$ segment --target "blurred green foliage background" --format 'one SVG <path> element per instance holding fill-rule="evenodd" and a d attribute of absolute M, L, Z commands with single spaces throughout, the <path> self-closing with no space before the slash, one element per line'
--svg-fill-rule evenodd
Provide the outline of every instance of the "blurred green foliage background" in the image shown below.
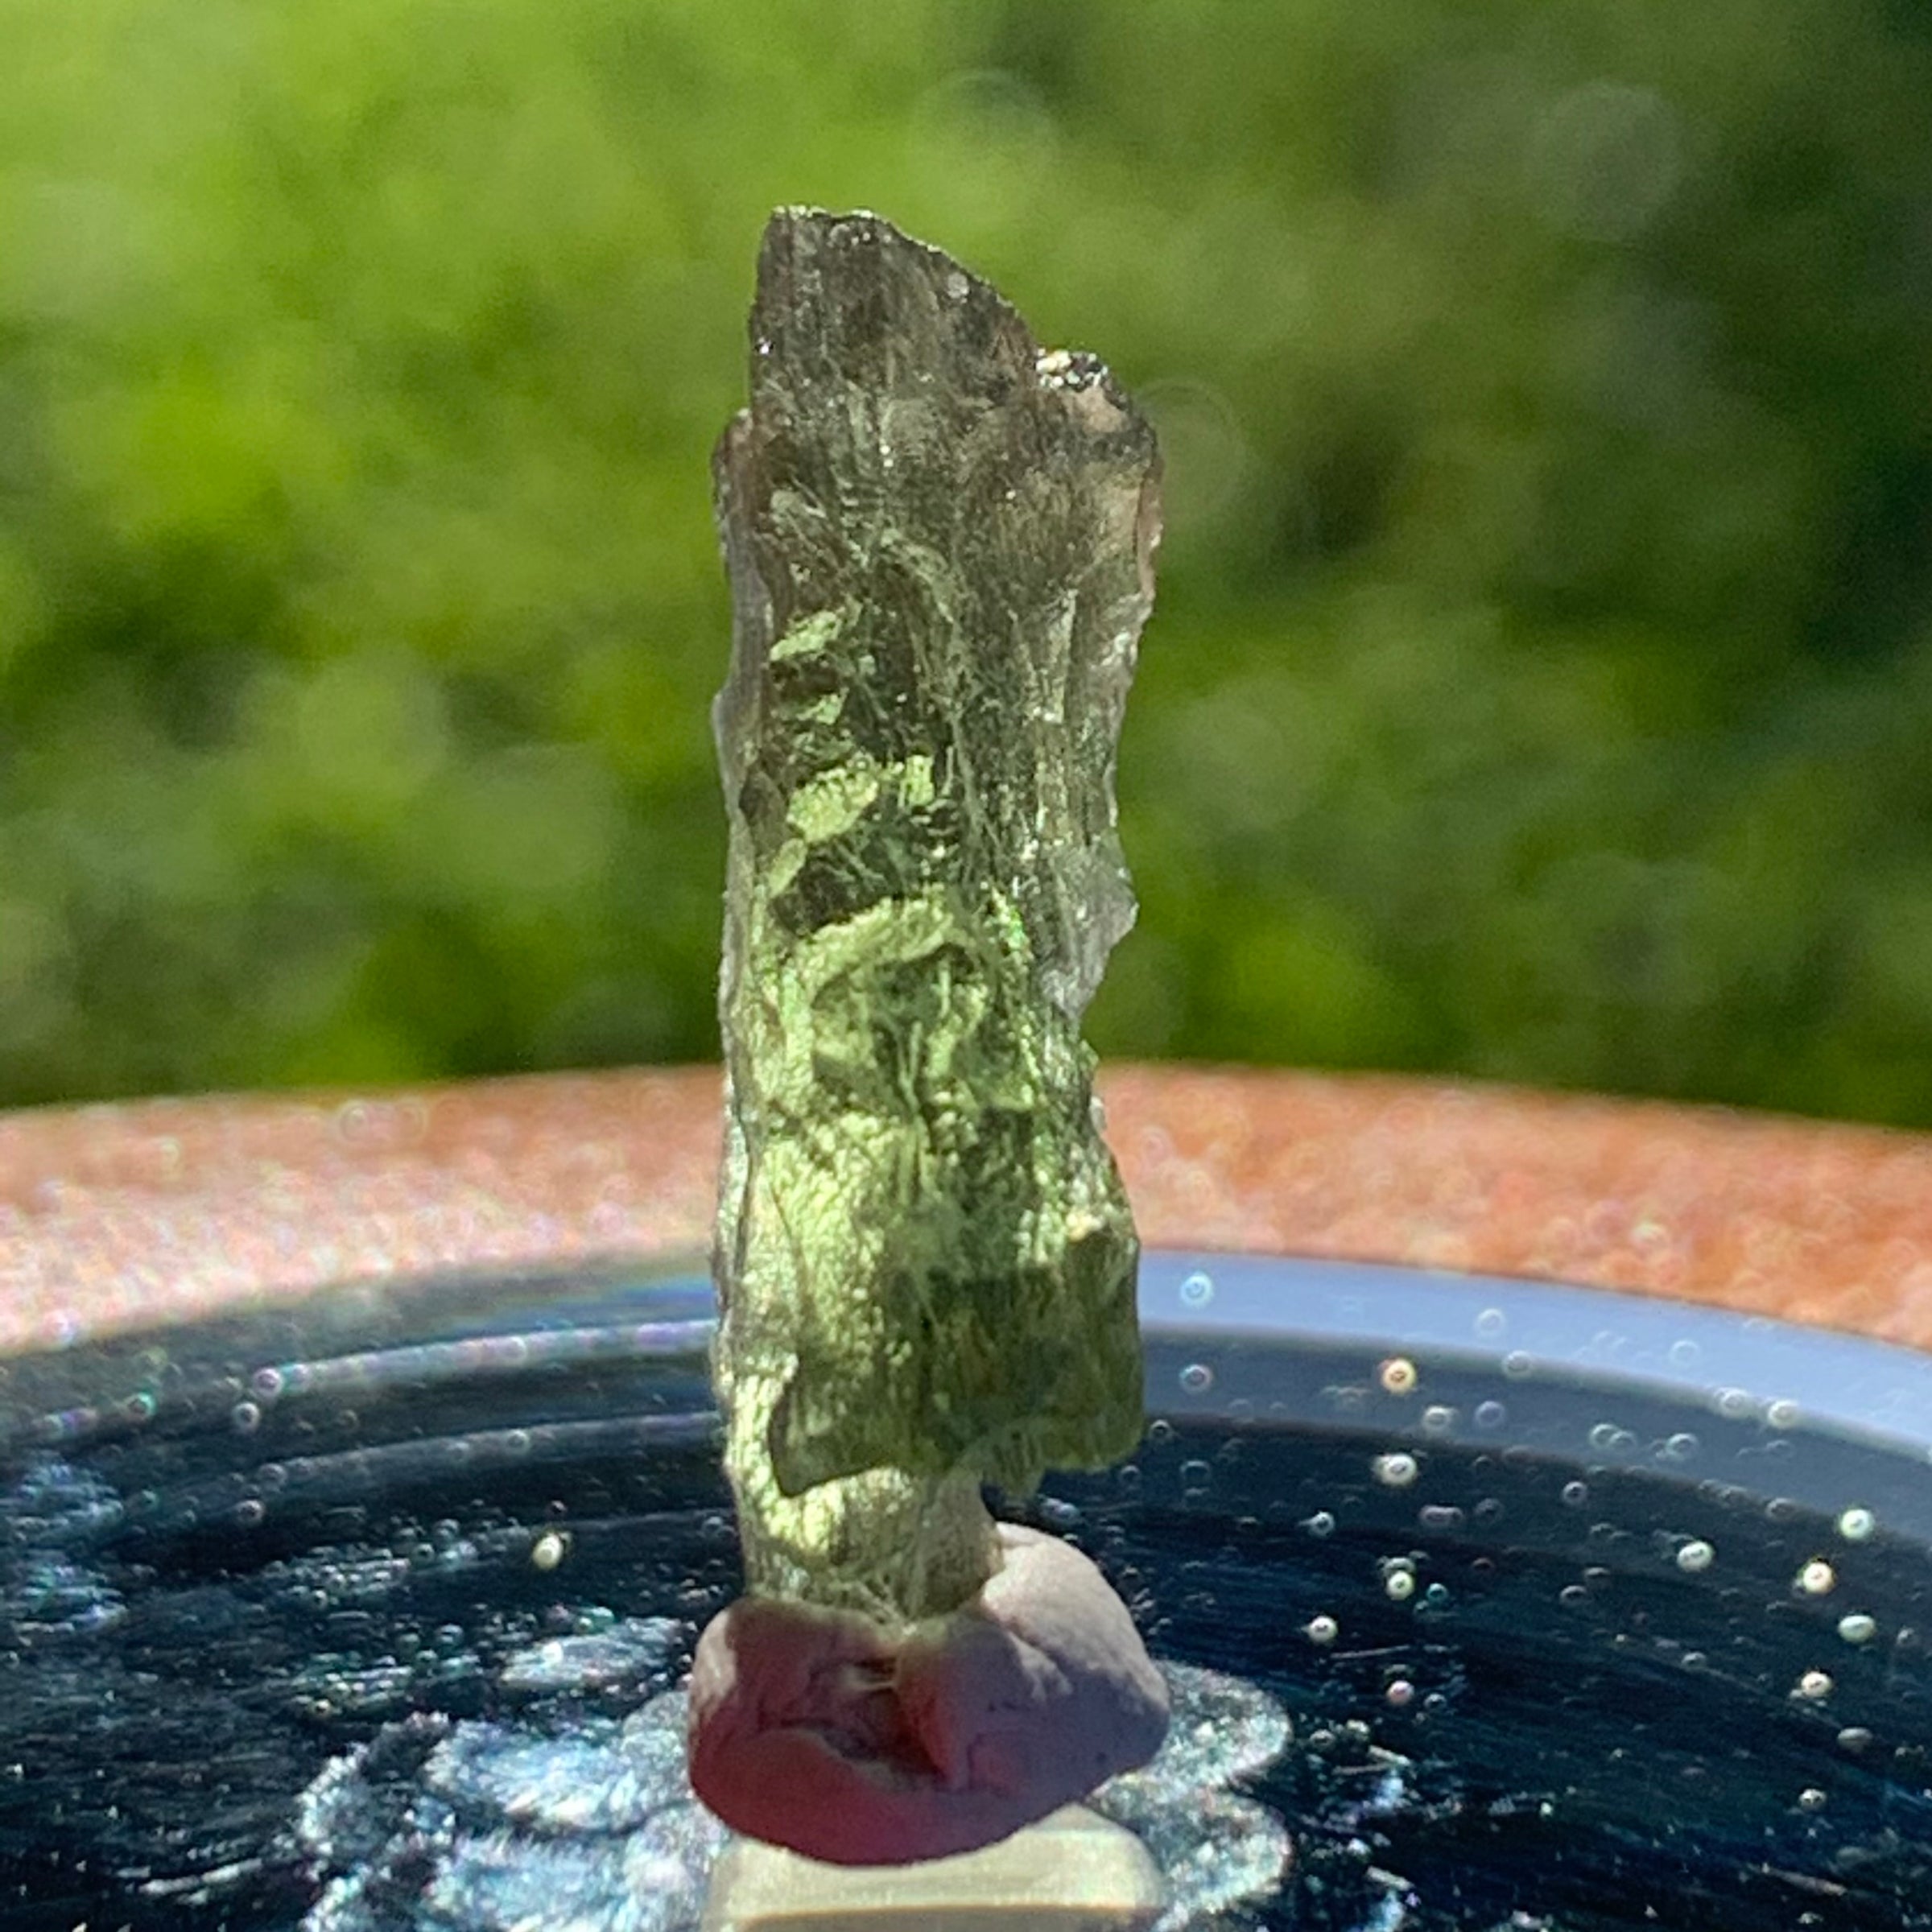
<path fill-rule="evenodd" d="M 742 392 L 744 312 L 762 217 L 779 200 L 877 207 L 994 278 L 1046 339 L 1097 349 L 1156 411 L 1169 448 L 1169 541 L 1121 762 L 1124 830 L 1144 903 L 1090 1028 L 1106 1052 L 1434 1071 L 1932 1122 L 1932 11 L 1897 0 L 0 0 L 0 1101 L 313 1081 L 364 1080 L 710 1055 L 723 838 L 705 716 L 728 637 L 708 502 L 708 447 Z"/>

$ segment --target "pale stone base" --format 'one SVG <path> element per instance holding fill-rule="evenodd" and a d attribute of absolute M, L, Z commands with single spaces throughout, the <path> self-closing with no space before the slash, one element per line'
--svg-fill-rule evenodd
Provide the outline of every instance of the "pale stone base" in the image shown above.
<path fill-rule="evenodd" d="M 1144 1932 L 1158 1916 L 1163 1897 L 1159 1872 L 1137 1838 L 1081 1806 L 1068 1806 L 999 1843 L 968 1853 L 900 1866 L 853 1867 L 822 1864 L 752 1839 L 736 1840 L 714 1868 L 703 1932 Z"/>

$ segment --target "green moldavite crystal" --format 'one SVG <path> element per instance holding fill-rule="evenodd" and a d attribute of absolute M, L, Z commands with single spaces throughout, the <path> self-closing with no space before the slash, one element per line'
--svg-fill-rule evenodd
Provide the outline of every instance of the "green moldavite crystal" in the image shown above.
<path fill-rule="evenodd" d="M 714 712 L 731 831 L 721 1009 L 728 1076 L 727 1137 L 714 1265 L 723 1314 L 714 1360 L 751 1589 L 903 1620 L 948 1611 L 972 1596 L 997 1561 L 980 1484 L 1024 1492 L 1048 1466 L 1100 1466 L 1131 1451 L 1142 1419 L 1133 1219 L 1098 1127 L 1080 1018 L 1134 909 L 1115 831 L 1114 747 L 1153 584 L 1159 469 L 1153 431 L 1095 357 L 1043 350 L 992 287 L 877 217 L 782 209 L 764 235 L 751 321 L 751 406 L 729 424 L 715 459 L 717 510 L 736 612 L 730 673 Z"/>

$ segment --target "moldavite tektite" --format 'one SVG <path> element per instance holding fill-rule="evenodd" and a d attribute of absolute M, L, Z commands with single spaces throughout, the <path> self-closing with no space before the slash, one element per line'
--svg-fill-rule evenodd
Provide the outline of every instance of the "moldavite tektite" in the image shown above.
<path fill-rule="evenodd" d="M 716 504 L 736 611 L 731 671 L 714 713 L 731 829 L 721 1009 L 728 1074 L 727 1135 L 715 1265 L 723 1311 L 715 1359 L 751 1589 L 901 1620 L 947 1612 L 970 1598 L 998 1562 L 979 1484 L 1028 1488 L 1047 1466 L 1099 1466 L 1130 1451 L 1142 1421 L 1134 1231 L 1119 1176 L 1097 1130 L 1080 1018 L 1133 908 L 1114 826 L 1113 756 L 1158 539 L 1155 438 L 1097 359 L 1042 349 L 993 288 L 877 217 L 783 209 L 766 231 L 751 319 L 751 405 L 729 426 L 716 458 Z"/>

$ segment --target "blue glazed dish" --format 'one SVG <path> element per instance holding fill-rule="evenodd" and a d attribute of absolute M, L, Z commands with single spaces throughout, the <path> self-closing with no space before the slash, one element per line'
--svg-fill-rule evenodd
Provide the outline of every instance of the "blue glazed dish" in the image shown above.
<path fill-rule="evenodd" d="M 1155 1253 L 1142 1267 L 1149 1426 L 1131 1462 L 1001 1502 L 1005 1513 L 1080 1542 L 1132 1604 L 1183 1713 L 1169 1757 L 1096 1802 L 1147 1843 L 1170 1877 L 1169 1930 L 1215 1922 L 1368 1930 L 1932 1926 L 1932 1356 L 1750 1317 L 1591 1290 L 1351 1264 Z M 712 1304 L 700 1275 L 615 1272 L 453 1277 L 341 1290 L 299 1305 L 0 1363 L 0 1926 L 614 1928 L 667 1932 L 697 1925 L 720 1834 L 681 1787 L 679 1683 L 698 1629 L 739 1587 L 704 1366 Z"/>

